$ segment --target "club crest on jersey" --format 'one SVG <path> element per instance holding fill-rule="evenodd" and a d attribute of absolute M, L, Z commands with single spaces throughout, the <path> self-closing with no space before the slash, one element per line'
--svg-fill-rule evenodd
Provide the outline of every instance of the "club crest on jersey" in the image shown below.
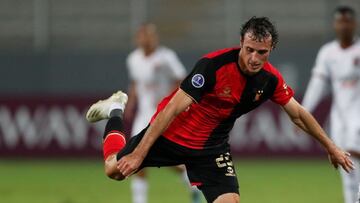
<path fill-rule="evenodd" d="M 205 82 L 204 76 L 201 74 L 195 74 L 192 78 L 191 82 L 192 84 L 195 88 L 199 88 L 203 87 L 203 86 Z"/>
<path fill-rule="evenodd" d="M 262 90 L 257 90 L 256 94 L 253 100 L 255 102 L 259 101 L 261 96 L 262 95 L 264 91 Z"/>
<path fill-rule="evenodd" d="M 231 97 L 231 88 L 229 87 L 224 87 L 224 88 L 219 94 L 218 92 L 218 96 L 225 97 Z"/>

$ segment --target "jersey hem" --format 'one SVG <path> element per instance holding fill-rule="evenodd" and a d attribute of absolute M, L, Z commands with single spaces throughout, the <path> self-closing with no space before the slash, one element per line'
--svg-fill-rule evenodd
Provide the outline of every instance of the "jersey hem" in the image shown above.
<path fill-rule="evenodd" d="M 180 89 L 189 97 L 196 103 L 200 103 L 193 97 L 180 87 L 178 88 Z"/>

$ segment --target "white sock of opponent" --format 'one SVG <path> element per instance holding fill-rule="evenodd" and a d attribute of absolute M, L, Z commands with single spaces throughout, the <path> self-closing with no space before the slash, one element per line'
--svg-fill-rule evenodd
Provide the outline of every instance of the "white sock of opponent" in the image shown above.
<path fill-rule="evenodd" d="M 351 173 L 347 173 L 343 170 L 341 168 L 340 173 L 341 175 L 343 188 L 344 200 L 345 203 L 352 203 L 357 201 L 357 196 L 360 179 L 360 163 L 359 159 L 353 158 L 355 169 Z"/>
<path fill-rule="evenodd" d="M 359 184 L 359 189 L 357 198 L 357 202 L 355 203 L 360 203 L 360 181 Z"/>
<path fill-rule="evenodd" d="M 142 178 L 135 176 L 132 177 L 131 185 L 132 193 L 132 197 L 133 203 L 147 203 L 148 184 L 145 178 Z"/>
<path fill-rule="evenodd" d="M 191 193 L 191 199 L 192 203 L 200 203 L 201 201 L 201 191 L 196 188 L 195 186 L 191 186 L 191 184 L 189 180 L 185 169 L 182 173 L 182 176 L 183 180 L 190 189 Z"/>

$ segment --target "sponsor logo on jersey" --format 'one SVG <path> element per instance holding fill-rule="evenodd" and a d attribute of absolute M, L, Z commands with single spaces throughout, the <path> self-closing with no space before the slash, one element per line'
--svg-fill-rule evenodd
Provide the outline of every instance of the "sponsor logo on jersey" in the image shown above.
<path fill-rule="evenodd" d="M 204 76 L 201 74 L 195 74 L 192 78 L 191 83 L 192 81 L 192 85 L 196 88 L 200 88 L 203 87 L 203 86 L 205 82 Z"/>
<path fill-rule="evenodd" d="M 218 96 L 225 97 L 231 97 L 231 88 L 229 87 L 224 87 L 222 91 L 222 92 L 219 93 Z"/>

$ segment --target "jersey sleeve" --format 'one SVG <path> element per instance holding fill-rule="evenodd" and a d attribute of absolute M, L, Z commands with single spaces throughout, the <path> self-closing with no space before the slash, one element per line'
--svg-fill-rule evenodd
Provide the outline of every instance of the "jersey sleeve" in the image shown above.
<path fill-rule="evenodd" d="M 126 66 L 128 71 L 129 79 L 131 80 L 135 80 L 135 73 L 132 62 L 133 61 L 132 58 L 133 58 L 130 54 L 126 59 Z"/>
<path fill-rule="evenodd" d="M 317 75 L 313 75 L 310 80 L 303 99 L 302 104 L 306 110 L 307 109 L 310 113 L 314 111 L 316 107 L 325 96 L 329 94 L 330 90 L 330 82 L 329 80 L 325 80 Z"/>
<path fill-rule="evenodd" d="M 174 79 L 179 80 L 183 80 L 186 75 L 186 70 L 184 66 L 179 59 L 175 52 L 171 50 L 169 50 L 166 56 L 166 60 L 168 64 L 168 66 L 171 72 L 171 75 Z"/>
<path fill-rule="evenodd" d="M 195 102 L 199 102 L 204 94 L 206 92 L 211 90 L 215 84 L 216 80 L 215 69 L 214 65 L 211 59 L 207 58 L 202 58 L 197 62 L 195 66 L 191 72 L 183 81 L 180 86 L 181 89 L 191 97 L 192 97 Z"/>
<path fill-rule="evenodd" d="M 315 75 L 316 75 L 325 79 L 329 79 L 330 77 L 330 72 L 327 65 L 326 54 L 326 47 L 322 47 L 319 51 L 317 56 L 316 59 L 314 67 L 312 70 L 312 74 Z"/>
<path fill-rule="evenodd" d="M 312 74 L 303 99 L 302 104 L 308 111 L 312 112 L 324 97 L 328 94 L 329 94 L 331 85 L 330 84 L 330 73 L 326 64 L 326 56 L 324 48 L 322 48 L 319 52 L 316 59 L 315 65 L 312 71 Z"/>
<path fill-rule="evenodd" d="M 275 89 L 273 96 L 271 98 L 272 101 L 282 106 L 286 105 L 289 101 L 294 95 L 294 93 L 293 89 L 289 86 L 288 86 L 280 73 L 281 72 L 276 71 L 275 74 L 277 78 L 278 82 Z"/>

